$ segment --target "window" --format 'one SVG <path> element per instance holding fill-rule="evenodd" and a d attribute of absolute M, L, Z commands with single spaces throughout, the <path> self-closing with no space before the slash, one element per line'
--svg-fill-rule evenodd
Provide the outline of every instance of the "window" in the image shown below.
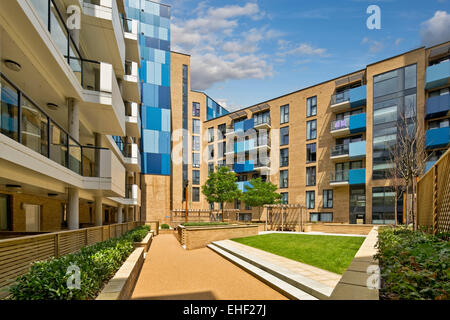
<path fill-rule="evenodd" d="M 314 209 L 315 207 L 315 191 L 306 191 L 306 203 L 307 209 Z"/>
<path fill-rule="evenodd" d="M 196 187 L 193 187 L 192 190 L 192 201 L 195 202 L 199 202 L 200 200 L 200 188 Z"/>
<path fill-rule="evenodd" d="M 288 123 L 289 121 L 289 105 L 285 105 L 280 107 L 280 124 Z"/>
<path fill-rule="evenodd" d="M 237 199 L 235 199 L 234 207 L 235 209 L 239 209 L 240 211 L 241 207 L 241 201 Z"/>
<path fill-rule="evenodd" d="M 263 124 L 265 123 L 270 124 L 270 111 L 264 111 L 253 115 L 254 123 L 255 127 L 257 125 Z"/>
<path fill-rule="evenodd" d="M 209 203 L 210 210 L 214 210 L 214 203 Z"/>
<path fill-rule="evenodd" d="M 198 170 L 193 170 L 192 173 L 192 184 L 195 185 L 200 185 L 200 171 Z"/>
<path fill-rule="evenodd" d="M 0 194 L 0 231 L 12 231 L 11 228 L 11 221 L 10 202 L 10 196 L 6 195 Z"/>
<path fill-rule="evenodd" d="M 225 139 L 226 129 L 226 124 L 222 124 L 218 126 L 218 140 L 220 140 Z"/>
<path fill-rule="evenodd" d="M 281 146 L 289 144 L 289 127 L 284 127 L 280 129 L 280 144 Z"/>
<path fill-rule="evenodd" d="M 208 160 L 213 160 L 214 158 L 214 145 L 209 145 L 208 148 Z"/>
<path fill-rule="evenodd" d="M 212 127 L 213 128 L 208 128 L 208 141 L 209 143 L 214 141 L 214 128 Z"/>
<path fill-rule="evenodd" d="M 323 208 L 333 208 L 333 190 L 323 190 Z"/>
<path fill-rule="evenodd" d="M 313 167 L 307 167 L 306 170 L 306 185 L 309 186 L 315 186 L 316 184 L 316 168 L 315 166 Z"/>
<path fill-rule="evenodd" d="M 306 161 L 307 163 L 316 162 L 316 143 L 312 143 L 314 144 L 307 144 L 306 147 L 307 148 L 306 155 Z"/>
<path fill-rule="evenodd" d="M 281 197 L 282 204 L 288 204 L 288 197 L 289 199 L 288 194 L 287 192 L 283 192 L 285 193 L 281 193 L 282 199 Z"/>
<path fill-rule="evenodd" d="M 288 188 L 288 170 L 281 170 L 280 173 L 280 188 Z"/>
<path fill-rule="evenodd" d="M 193 153 L 192 156 L 193 161 L 192 162 L 193 164 L 191 165 L 195 168 L 200 168 L 200 153 Z"/>
<path fill-rule="evenodd" d="M 309 117 L 317 115 L 317 96 L 313 96 L 315 97 L 308 98 L 307 101 L 307 117 Z"/>
<path fill-rule="evenodd" d="M 200 151 L 200 136 L 192 136 L 192 151 Z"/>
<path fill-rule="evenodd" d="M 191 107 L 193 107 L 192 114 L 193 117 L 200 117 L 200 103 L 197 102 L 193 102 L 193 106 Z"/>
<path fill-rule="evenodd" d="M 450 119 L 442 119 L 444 120 L 440 120 L 430 121 L 428 124 L 428 129 L 435 129 L 440 128 L 449 127 L 450 123 Z"/>
<path fill-rule="evenodd" d="M 317 120 L 307 121 L 307 140 L 309 140 L 316 139 L 317 131 Z"/>
<path fill-rule="evenodd" d="M 376 187 L 372 189 L 372 224 L 394 224 L 395 220 L 394 218 L 395 212 L 395 191 L 390 187 Z M 401 221 L 402 213 L 398 212 L 398 216 L 397 219 Z M 400 205 L 398 208 L 402 207 L 402 203 L 400 201 Z"/>
<path fill-rule="evenodd" d="M 310 213 L 310 222 L 332 222 L 333 220 L 333 213 L 325 213 L 321 212 L 319 213 Z"/>
<path fill-rule="evenodd" d="M 287 148 L 280 150 L 280 166 L 283 167 L 288 166 L 289 164 L 289 149 Z"/>
<path fill-rule="evenodd" d="M 193 133 L 196 134 L 200 134 L 200 120 L 196 119 L 193 119 Z"/>
<path fill-rule="evenodd" d="M 215 163 L 211 162 L 209 163 L 208 164 L 208 174 L 213 173 L 214 171 L 214 164 Z"/>

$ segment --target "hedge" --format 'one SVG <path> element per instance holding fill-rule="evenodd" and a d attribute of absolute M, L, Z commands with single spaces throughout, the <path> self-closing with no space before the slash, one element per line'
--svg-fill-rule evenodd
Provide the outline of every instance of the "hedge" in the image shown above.
<path fill-rule="evenodd" d="M 229 225 L 228 223 L 224 222 L 189 222 L 191 223 L 187 222 L 189 223 L 183 223 L 182 225 L 186 227 L 193 226 L 214 226 Z"/>
<path fill-rule="evenodd" d="M 441 234 L 436 236 L 420 231 L 414 231 L 403 228 L 382 228 L 379 233 L 377 246 L 379 251 L 375 257 L 380 261 L 382 285 L 380 291 L 380 298 L 388 300 L 406 299 L 409 300 L 420 300 L 424 299 L 431 300 L 446 300 L 450 299 L 450 246 L 448 239 L 448 234 Z"/>
<path fill-rule="evenodd" d="M 134 249 L 132 243 L 142 241 L 150 230 L 149 226 L 142 226 L 129 231 L 120 237 L 101 242 L 81 249 L 80 251 L 57 258 L 53 258 L 48 260 L 35 262 L 28 273 L 18 277 L 16 283 L 10 287 L 11 299 L 16 300 L 84 300 L 95 299 L 107 281 L 114 276 L 114 275 Z M 71 265 L 75 265 L 80 268 L 81 274 L 80 289 L 74 289 L 70 290 L 67 286 L 67 281 L 70 276 L 67 271 Z"/>

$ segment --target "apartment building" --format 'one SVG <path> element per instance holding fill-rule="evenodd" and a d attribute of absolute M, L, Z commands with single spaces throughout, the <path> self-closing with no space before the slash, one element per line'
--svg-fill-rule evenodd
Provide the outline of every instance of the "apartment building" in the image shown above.
<path fill-rule="evenodd" d="M 300 203 L 306 205 L 309 221 L 386 224 L 394 222 L 394 195 L 389 174 L 389 147 L 397 141 L 396 124 L 403 112 L 409 117 L 416 117 L 426 133 L 426 148 L 430 156 L 427 169 L 443 154 L 450 144 L 449 122 L 450 46 L 448 42 L 431 48 L 420 48 L 368 65 L 364 69 L 230 113 L 216 103 L 204 93 L 192 91 L 190 87 L 190 60 L 188 55 L 172 52 L 171 57 L 172 135 L 172 166 L 169 203 L 157 203 L 166 208 L 165 215 L 153 216 L 147 212 L 147 217 L 168 221 L 168 210 L 185 208 L 186 193 L 189 209 L 220 209 L 218 204 L 208 204 L 200 191 L 210 171 L 225 164 L 237 174 L 239 188 L 244 192 L 251 178 L 260 177 L 277 185 L 284 203 Z M 240 209 L 240 220 L 260 220 L 260 211 L 237 201 L 225 206 L 230 209 Z M 404 199 L 399 199 L 397 220 L 402 223 Z"/>
<path fill-rule="evenodd" d="M 140 107 L 141 99 L 139 69 L 141 60 L 137 21 L 127 18 L 124 1 L 98 0 L 13 0 L 0 2 L 0 61 L 1 84 L 0 129 L 0 232 L 41 232 L 62 230 L 139 220 L 141 215 L 140 202 L 140 185 L 141 157 L 140 148 L 141 128 Z"/>

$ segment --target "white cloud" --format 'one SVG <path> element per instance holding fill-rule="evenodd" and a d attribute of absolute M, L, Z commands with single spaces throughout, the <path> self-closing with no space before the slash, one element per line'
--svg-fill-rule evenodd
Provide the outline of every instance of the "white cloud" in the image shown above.
<path fill-rule="evenodd" d="M 291 55 L 298 56 L 316 56 L 325 57 L 327 56 L 326 49 L 313 47 L 312 45 L 305 43 L 301 43 L 293 47 L 291 46 L 289 42 L 285 41 L 278 41 L 279 46 L 281 51 L 276 55 L 283 56 Z"/>
<path fill-rule="evenodd" d="M 369 39 L 368 37 L 364 37 L 361 42 L 361 44 L 368 44 L 369 46 L 369 53 L 373 54 L 379 52 L 384 49 L 384 43 L 380 41 Z"/>
<path fill-rule="evenodd" d="M 450 15 L 445 11 L 436 11 L 433 17 L 426 21 L 421 24 L 420 34 L 422 43 L 427 46 L 432 46 L 440 43 L 445 42 L 450 40 Z"/>
<path fill-rule="evenodd" d="M 405 40 L 402 38 L 397 38 L 395 41 L 395 45 L 398 46 Z"/>

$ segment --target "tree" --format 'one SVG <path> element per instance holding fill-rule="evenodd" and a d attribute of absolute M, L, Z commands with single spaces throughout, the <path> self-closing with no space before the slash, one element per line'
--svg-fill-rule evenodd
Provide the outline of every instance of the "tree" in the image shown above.
<path fill-rule="evenodd" d="M 280 203 L 282 196 L 275 191 L 279 188 L 271 182 L 264 182 L 261 178 L 257 178 L 250 181 L 250 186 L 245 186 L 246 190 L 243 194 L 241 198 L 245 203 L 245 204 L 250 206 L 259 208 L 259 216 L 261 216 L 261 207 L 267 204 L 273 204 Z"/>
<path fill-rule="evenodd" d="M 395 186 L 396 198 L 404 190 L 406 197 L 405 207 L 406 225 L 407 227 L 412 221 L 414 230 L 416 227 L 416 207 L 415 203 L 417 200 L 416 193 L 416 189 L 417 178 L 423 174 L 428 156 L 425 147 L 425 137 L 423 125 L 418 121 L 415 110 L 415 106 L 407 106 L 408 113 L 405 111 L 400 113 L 397 123 L 397 136 L 396 143 L 389 147 L 390 168 L 389 173 L 391 180 L 391 185 Z M 411 214 L 409 214 L 410 210 L 409 205 L 409 198 L 411 190 L 412 202 Z M 395 212 L 397 212 L 397 203 L 395 203 Z"/>
<path fill-rule="evenodd" d="M 236 182 L 237 180 L 235 173 L 231 171 L 227 166 L 223 166 L 219 168 L 218 167 L 216 172 L 212 172 L 206 182 L 202 187 L 202 193 L 206 196 L 208 203 L 220 203 L 222 206 L 222 221 L 224 221 L 224 203 L 231 202 L 241 197 L 241 191 L 239 190 Z"/>

